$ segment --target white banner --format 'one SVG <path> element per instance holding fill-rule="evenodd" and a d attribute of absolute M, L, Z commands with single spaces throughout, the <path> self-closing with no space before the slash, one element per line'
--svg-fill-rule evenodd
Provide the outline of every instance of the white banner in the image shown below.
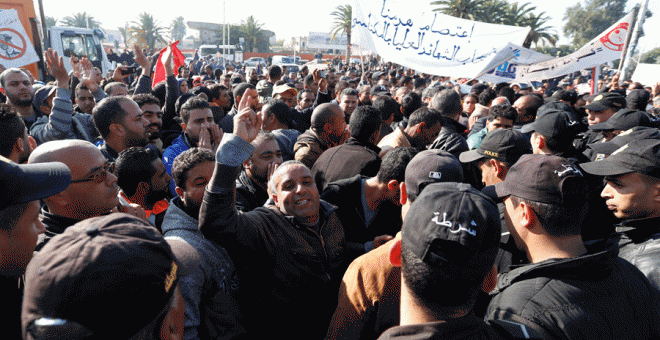
<path fill-rule="evenodd" d="M 36 62 L 40 60 L 36 53 L 29 37 L 22 26 L 15 9 L 9 9 L 0 11 L 0 64 L 6 68 L 21 67 Z"/>
<path fill-rule="evenodd" d="M 632 81 L 640 83 L 646 86 L 653 86 L 660 81 L 660 64 L 641 64 L 637 64 L 635 71 L 632 76 Z"/>
<path fill-rule="evenodd" d="M 553 57 L 514 44 L 510 44 L 506 47 L 510 48 L 514 56 L 511 60 L 506 61 L 496 67 L 484 70 L 484 74 L 477 77 L 476 79 L 492 83 L 514 82 L 520 80 L 516 78 L 516 69 L 521 65 L 528 65 L 553 59 Z"/>
<path fill-rule="evenodd" d="M 530 30 L 529 28 L 482 23 L 457 18 L 434 12 L 429 0 L 356 0 L 356 5 L 353 9 L 352 32 L 353 38 L 362 48 L 374 51 L 385 59 L 428 74 L 456 77 L 473 77 L 485 68 L 496 57 L 498 52 L 510 42 L 521 44 Z"/>
<path fill-rule="evenodd" d="M 596 66 L 613 60 L 620 59 L 628 35 L 630 30 L 631 21 L 633 16 L 631 12 L 587 44 L 578 50 L 570 55 L 531 65 L 517 67 L 517 80 L 522 81 L 538 81 L 553 78 Z"/>

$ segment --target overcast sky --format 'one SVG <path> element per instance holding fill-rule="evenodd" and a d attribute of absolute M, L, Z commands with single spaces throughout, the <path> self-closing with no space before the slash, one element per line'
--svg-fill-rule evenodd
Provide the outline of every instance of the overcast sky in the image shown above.
<path fill-rule="evenodd" d="M 107 29 L 116 29 L 129 21 L 135 20 L 141 11 L 153 14 L 162 26 L 168 26 L 175 17 L 183 16 L 186 21 L 195 21 L 221 23 L 226 19 L 227 23 L 238 24 L 252 14 L 259 23 L 264 24 L 263 28 L 274 31 L 277 39 L 289 39 L 295 36 L 307 36 L 309 32 L 328 32 L 332 23 L 331 12 L 339 5 L 353 2 L 354 1 L 330 0 L 321 1 L 307 0 L 292 0 L 279 2 L 262 0 L 240 1 L 226 1 L 226 18 L 224 13 L 222 1 L 203 1 L 123 0 L 99 1 L 61 0 L 43 0 L 45 15 L 59 19 L 78 12 L 86 12 L 91 15 Z M 577 0 L 529 0 L 539 11 L 544 11 L 553 19 L 550 23 L 561 37 L 562 19 L 566 8 L 575 4 Z M 652 18 L 647 19 L 644 27 L 647 32 L 660 32 L 660 0 L 649 0 L 649 8 L 654 14 Z M 639 42 L 638 49 L 644 51 L 660 46 L 660 39 L 648 35 Z M 628 0 L 630 7 L 642 0 Z M 559 43 L 567 43 L 568 39 L 562 38 Z M 194 33 L 189 28 L 187 34 Z"/>

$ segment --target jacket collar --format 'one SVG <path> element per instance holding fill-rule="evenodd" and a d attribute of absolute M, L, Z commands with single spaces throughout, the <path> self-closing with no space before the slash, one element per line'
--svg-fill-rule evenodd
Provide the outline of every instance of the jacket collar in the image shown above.
<path fill-rule="evenodd" d="M 52 214 L 48 211 L 45 205 L 41 210 L 39 218 L 40 218 L 41 222 L 45 225 L 47 230 L 55 234 L 60 234 L 64 232 L 66 228 L 75 224 L 81 221 L 81 220 L 66 217 Z"/>
<path fill-rule="evenodd" d="M 585 254 L 574 258 L 564 259 L 551 259 L 536 263 L 528 264 L 520 266 L 507 273 L 503 274 L 498 277 L 497 288 L 493 293 L 500 291 L 517 282 L 538 277 L 545 277 L 551 279 L 576 279 L 588 277 L 594 280 L 599 280 L 604 278 L 611 272 L 619 253 L 618 243 L 619 237 L 615 235 L 610 238 L 585 244 L 588 252 Z"/>
<path fill-rule="evenodd" d="M 660 233 L 660 217 L 655 217 L 651 218 L 646 218 L 622 221 L 622 223 L 617 226 L 616 231 L 631 239 L 635 243 L 644 242 L 656 234 Z"/>
<path fill-rule="evenodd" d="M 349 145 L 355 145 L 362 146 L 373 151 L 377 154 L 379 154 L 381 150 L 381 148 L 380 148 L 374 144 L 369 142 L 364 142 L 360 141 L 353 137 L 349 137 L 344 144 Z"/>

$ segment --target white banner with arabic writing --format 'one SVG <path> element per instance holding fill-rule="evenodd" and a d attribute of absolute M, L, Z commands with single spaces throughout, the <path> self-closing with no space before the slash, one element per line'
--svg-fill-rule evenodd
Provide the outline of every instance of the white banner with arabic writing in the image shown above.
<path fill-rule="evenodd" d="M 428 74 L 458 77 L 473 77 L 489 65 L 491 60 L 497 57 L 498 52 L 510 42 L 521 44 L 529 32 L 530 28 L 482 23 L 457 18 L 434 12 L 429 0 L 356 0 L 356 5 L 353 9 L 352 32 L 354 41 L 363 48 L 374 51 L 385 59 Z"/>
<path fill-rule="evenodd" d="M 17 11 L 14 9 L 0 11 L 0 64 L 6 68 L 21 67 L 40 60 L 36 53 L 30 39 L 22 25 L 18 17 Z"/>
<path fill-rule="evenodd" d="M 560 76 L 579 71 L 583 69 L 591 68 L 613 60 L 620 59 L 630 28 L 633 12 L 627 15 L 577 51 L 567 56 L 562 57 L 543 62 L 525 66 L 521 66 L 517 68 L 517 80 L 522 81 L 537 81 L 554 78 Z"/>
<path fill-rule="evenodd" d="M 513 55 L 513 58 L 500 64 L 496 67 L 491 68 L 484 70 L 483 74 L 475 78 L 477 79 L 492 83 L 514 82 L 520 80 L 516 78 L 516 69 L 522 65 L 528 65 L 553 59 L 553 57 L 542 53 L 513 44 L 510 44 L 506 47 L 510 49 Z"/>

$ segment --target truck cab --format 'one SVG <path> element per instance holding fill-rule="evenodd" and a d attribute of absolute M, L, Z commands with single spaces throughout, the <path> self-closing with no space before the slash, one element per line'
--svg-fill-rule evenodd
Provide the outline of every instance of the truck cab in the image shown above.
<path fill-rule="evenodd" d="M 108 60 L 105 50 L 102 48 L 101 39 L 104 39 L 105 35 L 100 29 L 90 29 L 70 27 L 54 27 L 49 28 L 50 47 L 64 57 L 64 63 L 67 71 L 71 71 L 72 68 L 69 61 L 70 56 L 74 56 L 79 59 L 86 56 L 93 65 L 101 70 L 104 75 L 112 69 L 112 65 Z"/>

